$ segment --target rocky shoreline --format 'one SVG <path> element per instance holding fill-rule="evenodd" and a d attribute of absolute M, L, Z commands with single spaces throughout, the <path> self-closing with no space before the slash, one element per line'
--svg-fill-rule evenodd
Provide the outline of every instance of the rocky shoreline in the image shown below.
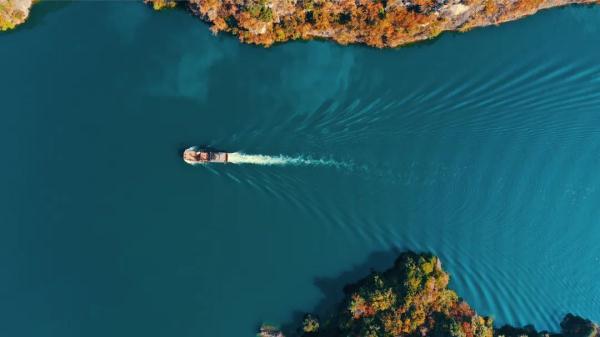
<path fill-rule="evenodd" d="M 33 0 L 0 0 L 0 31 L 4 31 L 8 30 L 13 29 L 17 26 L 25 22 L 29 16 L 30 9 L 33 3 Z"/>
<path fill-rule="evenodd" d="M 383 272 L 374 272 L 359 281 L 344 288 L 345 295 L 336 312 L 322 320 L 313 314 L 306 314 L 302 322 L 298 322 L 296 331 L 284 332 L 270 325 L 264 325 L 258 333 L 258 337 L 284 337 L 285 332 L 288 336 L 339 337 L 483 337 L 600 337 L 600 326 L 590 321 L 568 313 L 562 321 L 560 332 L 537 331 L 533 326 L 520 327 L 504 326 L 500 328 L 494 327 L 492 318 L 480 315 L 453 291 L 448 289 L 449 275 L 442 269 L 440 260 L 433 255 L 408 252 L 400 255 L 391 268 Z"/>
<path fill-rule="evenodd" d="M 265 46 L 292 40 L 328 39 L 343 44 L 358 43 L 380 48 L 395 47 L 433 38 L 445 31 L 465 31 L 478 27 L 500 24 L 534 14 L 540 10 L 574 4 L 598 4 L 600 0 L 188 0 L 176 3 L 175 0 L 144 0 L 156 9 L 179 5 L 188 9 L 194 15 L 211 24 L 211 29 L 214 33 L 225 32 L 235 35 L 243 42 Z"/>
<path fill-rule="evenodd" d="M 235 35 L 243 42 L 267 47 L 277 43 L 293 40 L 323 39 L 336 41 L 341 44 L 362 44 L 379 48 L 396 47 L 433 38 L 446 31 L 465 31 L 478 27 L 501 24 L 534 14 L 540 10 L 574 4 L 599 4 L 600 0 L 182 0 L 143 0 L 157 10 L 178 7 L 186 8 L 195 16 L 210 24 L 212 33 L 226 32 Z M 33 0 L 0 0 L 0 31 L 10 30 L 27 20 Z"/>

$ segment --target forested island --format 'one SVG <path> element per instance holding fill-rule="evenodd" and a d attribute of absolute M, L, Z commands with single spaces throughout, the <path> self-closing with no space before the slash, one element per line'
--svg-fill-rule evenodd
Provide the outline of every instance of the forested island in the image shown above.
<path fill-rule="evenodd" d="M 298 322 L 297 332 L 284 332 L 289 335 L 309 337 L 425 337 L 494 337 L 600 337 L 600 326 L 588 320 L 571 314 L 566 315 L 560 325 L 561 332 L 536 331 L 531 325 L 521 328 L 507 326 L 495 328 L 491 317 L 481 316 L 452 290 L 448 289 L 449 276 L 442 268 L 439 258 L 432 255 L 408 252 L 400 255 L 391 268 L 383 272 L 374 272 L 359 281 L 344 288 L 344 297 L 338 311 L 323 319 L 313 314 L 306 314 L 302 322 Z M 275 327 L 264 325 L 259 332 L 259 337 L 284 337 L 284 333 Z"/>
<path fill-rule="evenodd" d="M 189 10 L 192 14 L 209 23 L 212 33 L 225 32 L 235 35 L 243 42 L 266 46 L 290 40 L 329 39 L 342 44 L 359 43 L 381 48 L 398 46 L 433 38 L 445 31 L 466 31 L 476 27 L 495 25 L 533 14 L 542 9 L 573 4 L 598 4 L 600 0 L 183 0 L 143 0 L 157 10 L 179 7 Z M 7 30 L 13 28 L 27 19 L 33 0 L 0 0 L 0 30 Z"/>

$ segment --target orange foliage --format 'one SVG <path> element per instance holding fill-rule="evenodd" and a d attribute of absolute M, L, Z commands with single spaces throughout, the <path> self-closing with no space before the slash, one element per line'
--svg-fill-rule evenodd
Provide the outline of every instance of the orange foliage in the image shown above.
<path fill-rule="evenodd" d="M 238 36 L 242 41 L 266 46 L 287 40 L 320 38 L 331 39 L 343 44 L 354 43 L 362 43 L 379 48 L 396 46 L 436 36 L 446 29 L 467 30 L 473 27 L 506 21 L 534 12 L 545 4 L 543 0 L 465 0 L 461 3 L 468 7 L 477 9 L 467 20 L 456 23 L 452 16 L 443 14 L 449 12 L 446 5 L 435 0 L 413 0 L 405 2 L 393 0 L 299 0 L 295 1 L 285 0 L 186 0 L 193 12 L 212 24 L 211 29 L 214 33 L 221 31 L 229 32 Z M 175 2 L 172 0 L 144 0 L 158 4 Z"/>

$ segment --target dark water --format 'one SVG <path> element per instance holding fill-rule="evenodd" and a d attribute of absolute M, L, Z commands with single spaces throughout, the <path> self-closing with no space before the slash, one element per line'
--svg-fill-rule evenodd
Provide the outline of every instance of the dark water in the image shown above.
<path fill-rule="evenodd" d="M 0 155 L 0 336 L 252 336 L 260 321 L 289 322 L 296 312 L 324 308 L 345 282 L 391 262 L 396 250 L 412 249 L 439 254 L 453 277 L 451 285 L 481 313 L 495 316 L 498 323 L 533 324 L 540 328 L 556 328 L 560 317 L 569 311 L 600 321 L 600 63 L 600 8 L 581 7 L 553 10 L 519 22 L 441 38 L 415 47 L 384 51 L 319 42 L 285 44 L 268 50 L 240 44 L 227 36 L 212 37 L 206 26 L 181 11 L 155 13 L 138 3 L 47 3 L 36 6 L 31 22 L 16 31 L 0 35 Z M 246 165 L 190 167 L 179 158 L 185 146 L 207 144 L 230 151 L 337 161 L 338 165 L 309 164 L 278 166 Z"/>

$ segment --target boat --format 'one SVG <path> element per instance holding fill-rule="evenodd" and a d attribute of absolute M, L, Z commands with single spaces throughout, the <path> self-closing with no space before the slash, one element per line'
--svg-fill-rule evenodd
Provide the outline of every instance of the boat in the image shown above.
<path fill-rule="evenodd" d="M 186 163 L 194 165 L 194 164 L 217 163 L 228 163 L 228 153 L 208 150 L 199 149 L 196 147 L 190 147 L 183 152 L 183 159 Z"/>

